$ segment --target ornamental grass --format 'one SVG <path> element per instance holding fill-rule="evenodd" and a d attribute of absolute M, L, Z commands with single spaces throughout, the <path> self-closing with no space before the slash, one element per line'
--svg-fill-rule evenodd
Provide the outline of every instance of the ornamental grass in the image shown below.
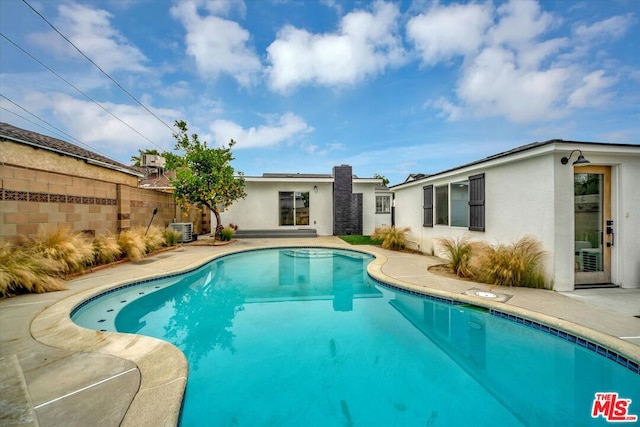
<path fill-rule="evenodd" d="M 180 239 L 182 234 L 178 231 L 167 227 L 163 231 L 163 236 L 165 243 L 165 245 L 170 247 L 172 246 L 176 246 L 178 243 Z"/>
<path fill-rule="evenodd" d="M 92 264 L 94 260 L 94 253 L 92 244 L 80 233 L 74 233 L 69 225 L 47 225 L 40 227 L 35 237 L 23 240 L 21 245 L 26 247 L 28 252 L 39 254 L 57 264 L 57 270 L 63 275 L 72 273 L 83 270 L 87 266 Z"/>
<path fill-rule="evenodd" d="M 137 231 L 132 229 L 122 231 L 117 235 L 117 240 L 123 254 L 132 261 L 138 261 L 142 259 L 146 252 L 146 246 L 144 236 Z"/>
<path fill-rule="evenodd" d="M 165 246 L 175 246 L 178 242 L 181 234 L 176 231 L 155 226 L 148 228 L 138 227 L 120 232 L 116 237 L 110 234 L 98 236 L 90 241 L 80 233 L 74 233 L 68 225 L 42 226 L 35 237 L 31 238 L 20 236 L 12 243 L 0 243 L 0 299 L 22 293 L 38 293 L 65 289 L 63 277 L 85 270 L 88 266 L 108 264 L 126 256 L 132 261 L 139 261 L 148 253 L 155 251 Z"/>
<path fill-rule="evenodd" d="M 122 253 L 122 251 L 119 245 L 116 237 L 110 234 L 98 236 L 93 241 L 94 258 L 97 265 L 106 264 L 113 262 L 119 259 Z"/>
<path fill-rule="evenodd" d="M 377 227 L 371 237 L 373 239 L 382 241 L 381 245 L 383 249 L 396 250 L 403 250 L 406 246 L 406 233 L 410 231 L 410 227 L 403 227 L 388 226 L 384 227 Z"/>
<path fill-rule="evenodd" d="M 448 265 L 457 276 L 467 278 L 475 276 L 470 266 L 470 262 L 473 251 L 473 244 L 466 235 L 458 238 L 448 237 L 442 237 L 437 240 L 442 247 L 441 251 L 443 254 L 449 261 Z"/>
<path fill-rule="evenodd" d="M 143 227 L 135 227 L 132 231 L 137 234 L 141 237 L 144 243 L 145 249 L 145 254 L 153 252 L 165 246 L 165 239 L 163 234 L 163 230 L 159 227 L 155 226 L 152 226 L 147 229 Z"/>
<path fill-rule="evenodd" d="M 479 277 L 483 282 L 504 286 L 516 286 L 538 288 L 548 288 L 543 269 L 542 262 L 545 254 L 539 241 L 530 236 L 526 236 L 511 244 L 503 244 L 493 247 L 489 247 L 483 256 L 482 266 L 479 272 Z"/>
<path fill-rule="evenodd" d="M 0 245 L 0 297 L 7 297 L 24 293 L 40 293 L 67 289 L 63 282 L 59 277 L 59 263 L 54 260 L 45 257 L 40 253 L 35 252 L 24 247 L 20 247 L 7 243 Z"/>

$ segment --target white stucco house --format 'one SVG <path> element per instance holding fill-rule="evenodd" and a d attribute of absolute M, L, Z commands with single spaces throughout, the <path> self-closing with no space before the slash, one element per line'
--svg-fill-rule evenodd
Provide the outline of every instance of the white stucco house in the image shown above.
<path fill-rule="evenodd" d="M 382 179 L 372 178 L 360 178 L 353 174 L 351 165 L 334 166 L 332 174 L 266 173 L 261 176 L 244 176 L 246 198 L 238 200 L 221 214 L 222 223 L 226 226 L 230 223 L 238 226 L 238 236 L 258 235 L 285 236 L 288 231 L 295 235 L 318 235 L 322 236 L 359 234 L 368 235 L 373 233 L 378 222 L 376 214 L 376 188 L 380 186 Z M 390 211 L 391 193 L 385 188 L 384 194 L 388 199 L 386 221 L 390 223 Z"/>
<path fill-rule="evenodd" d="M 438 252 L 437 239 L 446 236 L 455 237 L 466 235 L 473 240 L 482 240 L 492 244 L 513 242 L 527 235 L 535 236 L 542 244 L 547 255 L 545 269 L 556 291 L 569 291 L 586 284 L 612 284 L 625 288 L 640 288 L 640 145 L 631 145 L 554 140 L 523 146 L 452 169 L 429 175 L 412 175 L 404 182 L 390 188 L 394 195 L 395 225 L 412 228 L 408 235 L 409 245 L 425 253 Z"/>

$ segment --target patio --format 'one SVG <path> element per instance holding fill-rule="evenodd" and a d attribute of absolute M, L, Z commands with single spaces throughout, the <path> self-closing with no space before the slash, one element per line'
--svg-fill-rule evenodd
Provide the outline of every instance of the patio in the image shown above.
<path fill-rule="evenodd" d="M 480 305 L 497 307 L 502 311 L 547 323 L 601 343 L 640 362 L 640 317 L 640 289 L 585 290 L 563 293 L 523 288 L 498 288 L 476 283 L 437 276 L 427 271 L 427 266 L 442 263 L 441 259 L 420 255 L 389 251 L 374 246 L 351 246 L 334 236 L 318 238 L 242 239 L 226 246 L 188 245 L 149 257 L 138 263 L 127 263 L 76 278 L 68 282 L 69 290 L 53 293 L 24 295 L 0 301 L 0 361 L 2 376 L 2 425 L 28 426 L 83 425 L 115 426 L 176 425 L 187 374 L 186 361 L 180 351 L 168 344 L 151 338 L 133 335 L 105 334 L 76 327 L 67 316 L 71 308 L 98 289 L 192 268 L 225 253 L 271 246 L 329 246 L 365 250 L 379 256 L 368 268 L 373 276 L 395 285 L 417 289 L 428 289 L 429 293 L 446 296 Z M 508 295 L 505 302 L 497 302 L 468 293 L 470 289 Z"/>

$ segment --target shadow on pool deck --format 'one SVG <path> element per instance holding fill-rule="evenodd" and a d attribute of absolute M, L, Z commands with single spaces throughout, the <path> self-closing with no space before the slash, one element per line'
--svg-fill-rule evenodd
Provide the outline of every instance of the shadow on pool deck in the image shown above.
<path fill-rule="evenodd" d="M 0 424 L 11 426 L 119 426 L 160 426 L 176 424 L 187 375 L 186 359 L 175 347 L 153 338 L 124 334 L 101 333 L 80 328 L 70 321 L 68 314 L 79 302 L 100 290 L 142 279 L 190 269 L 224 253 L 273 246 L 334 246 L 369 251 L 380 257 L 369 266 L 370 273 L 393 284 L 418 289 L 428 289 L 430 293 L 450 296 L 480 305 L 490 306 L 571 330 L 576 334 L 595 340 L 640 363 L 640 317 L 640 289 L 603 289 L 563 293 L 523 288 L 500 288 L 433 275 L 426 268 L 443 261 L 436 258 L 389 251 L 370 246 L 351 246 L 335 237 L 293 239 L 243 239 L 226 246 L 188 245 L 150 257 L 139 263 L 125 263 L 68 281 L 69 290 L 53 293 L 24 295 L 0 301 Z M 471 289 L 507 295 L 506 302 L 499 302 L 473 295 Z"/>

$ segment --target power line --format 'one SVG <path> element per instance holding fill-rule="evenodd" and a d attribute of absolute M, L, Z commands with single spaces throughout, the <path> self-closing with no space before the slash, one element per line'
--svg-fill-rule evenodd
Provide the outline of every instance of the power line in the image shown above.
<path fill-rule="evenodd" d="M 71 135 L 48 122 L 37 115 L 18 104 L 6 96 L 0 93 L 0 97 L 5 99 L 12 104 L 39 120 L 51 127 L 53 129 L 57 131 L 58 135 L 64 135 L 73 140 L 80 145 L 90 150 L 109 158 L 106 154 L 100 152 L 96 149 L 85 143 L 79 140 Z M 12 113 L 20 117 L 25 118 L 3 107 L 0 107 L 4 110 Z M 28 121 L 32 122 L 31 120 L 24 118 Z M 40 125 L 37 126 L 41 126 L 44 130 L 44 127 Z"/>
<path fill-rule="evenodd" d="M 136 129 L 114 114 L 84 92 L 68 81 L 63 77 L 38 59 L 19 45 L 4 34 L 0 32 L 0 36 L 1 36 L 6 40 L 49 71 L 55 75 L 67 84 L 83 95 L 103 110 L 119 121 L 133 131 L 150 143 L 161 149 L 163 149 L 159 145 L 141 133 Z"/>
<path fill-rule="evenodd" d="M 121 85 L 112 77 L 99 66 L 80 49 L 70 40 L 63 34 L 48 20 L 34 8 L 25 0 L 22 0 L 28 7 L 42 19 L 56 32 L 73 47 L 84 57 L 117 86 L 126 94 L 171 131 L 173 135 L 175 130 L 154 113 Z"/>
<path fill-rule="evenodd" d="M 23 115 L 19 114 L 14 111 L 12 111 L 2 106 L 0 106 L 0 110 L 3 110 L 16 116 L 26 121 L 31 123 L 36 126 L 48 132 L 56 134 L 60 137 L 63 138 L 63 134 L 58 132 L 54 130 L 52 130 L 36 122 Z M 105 154 L 99 152 L 95 150 L 97 152 L 104 155 Z M 41 121 L 43 119 L 37 118 Z"/>

